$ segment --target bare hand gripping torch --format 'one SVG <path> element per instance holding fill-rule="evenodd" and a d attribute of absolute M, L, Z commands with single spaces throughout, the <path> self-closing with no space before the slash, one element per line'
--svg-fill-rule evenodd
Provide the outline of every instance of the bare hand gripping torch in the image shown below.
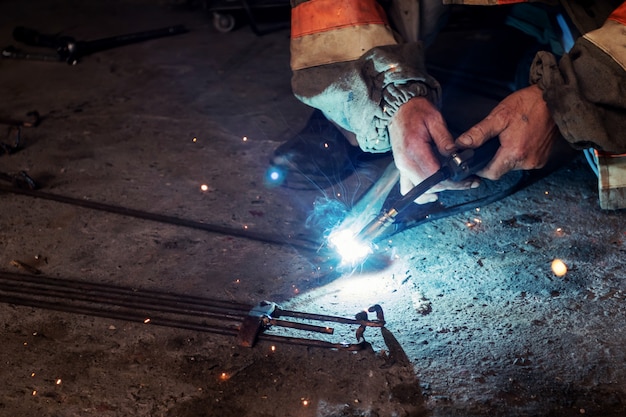
<path fill-rule="evenodd" d="M 383 211 L 360 231 L 356 238 L 359 242 L 374 242 L 384 235 L 388 228 L 394 223 L 396 216 L 410 206 L 414 200 L 442 181 L 449 179 L 456 182 L 463 180 L 484 168 L 492 159 L 500 146 L 499 138 L 495 138 L 490 140 L 477 149 L 465 149 L 453 154 L 443 162 L 439 170 L 413 188 L 403 196 L 395 201 L 389 209 Z"/>

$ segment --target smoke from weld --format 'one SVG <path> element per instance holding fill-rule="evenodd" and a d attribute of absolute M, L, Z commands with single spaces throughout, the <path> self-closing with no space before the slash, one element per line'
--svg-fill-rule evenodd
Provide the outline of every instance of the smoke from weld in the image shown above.
<path fill-rule="evenodd" d="M 306 228 L 323 233 L 326 237 L 346 216 L 348 212 L 348 207 L 343 203 L 337 200 L 326 198 L 328 197 L 318 197 L 313 204 L 313 210 L 306 220 L 305 223 Z"/>

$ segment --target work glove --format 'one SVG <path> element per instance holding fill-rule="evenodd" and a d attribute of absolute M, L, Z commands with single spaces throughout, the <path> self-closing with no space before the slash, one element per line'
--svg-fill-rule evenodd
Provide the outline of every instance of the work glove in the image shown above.
<path fill-rule="evenodd" d="M 440 168 L 438 153 L 444 156 L 449 156 L 457 147 L 452 136 L 448 130 L 446 123 L 438 109 L 427 99 L 423 97 L 415 97 L 403 104 L 394 115 L 388 127 L 391 146 L 395 163 L 400 173 L 400 192 L 404 195 L 415 186 L 434 173 Z M 414 201 L 419 204 L 437 201 L 438 197 L 436 193 L 444 190 L 459 190 L 478 187 L 479 183 L 476 178 L 470 178 L 461 182 L 443 181 Z"/>
<path fill-rule="evenodd" d="M 548 160 L 553 146 L 559 136 L 559 132 L 543 98 L 541 90 L 536 84 L 517 91 L 508 96 L 495 107 L 488 116 L 459 136 L 456 141 L 457 146 L 461 148 L 475 148 L 492 138 L 499 136 L 501 147 L 487 166 L 476 174 L 481 177 L 496 180 L 511 170 L 526 170 L 542 168 Z"/>

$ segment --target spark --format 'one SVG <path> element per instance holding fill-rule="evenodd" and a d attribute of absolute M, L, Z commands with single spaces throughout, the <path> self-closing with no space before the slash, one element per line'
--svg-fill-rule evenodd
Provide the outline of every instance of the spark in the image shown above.
<path fill-rule="evenodd" d="M 270 348 L 272 352 L 275 352 L 276 350 L 276 346 L 274 345 L 272 345 L 271 348 Z"/>
<path fill-rule="evenodd" d="M 551 268 L 553 272 L 556 276 L 560 277 L 564 276 L 567 272 L 568 270 L 567 266 L 562 260 L 558 259 L 554 259 L 551 264 Z"/>
<path fill-rule="evenodd" d="M 209 188 L 207 184 L 202 184 L 200 187 L 201 191 L 208 191 Z"/>
<path fill-rule="evenodd" d="M 243 225 L 243 229 L 248 229 L 248 225 Z"/>
<path fill-rule="evenodd" d="M 31 372 L 31 377 L 34 377 L 35 375 L 34 371 L 32 374 Z"/>
<path fill-rule="evenodd" d="M 62 381 L 60 378 L 56 380 L 55 383 L 56 385 L 60 385 L 62 382 Z"/>
<path fill-rule="evenodd" d="M 302 398 L 301 401 L 302 401 L 302 405 L 305 407 L 307 407 L 309 405 L 309 401 L 306 399 Z"/>
<path fill-rule="evenodd" d="M 197 141 L 197 137 L 194 137 L 192 140 L 193 143 L 196 143 Z"/>
<path fill-rule="evenodd" d="M 37 395 L 37 391 L 35 390 L 32 391 L 32 396 L 36 396 Z"/>
<path fill-rule="evenodd" d="M 274 187 L 280 185 L 285 181 L 286 177 L 285 173 L 278 167 L 274 166 L 270 166 L 266 172 L 265 177 L 265 185 L 269 187 Z"/>
<path fill-rule="evenodd" d="M 220 376 L 220 379 L 224 381 L 229 379 L 229 375 L 225 372 L 222 372 Z"/>
<path fill-rule="evenodd" d="M 150 323 L 151 319 L 150 318 L 146 318 L 143 322 L 145 323 L 143 324 L 147 324 Z"/>
<path fill-rule="evenodd" d="M 247 136 L 245 136 L 242 138 L 243 142 L 247 142 L 248 139 Z"/>

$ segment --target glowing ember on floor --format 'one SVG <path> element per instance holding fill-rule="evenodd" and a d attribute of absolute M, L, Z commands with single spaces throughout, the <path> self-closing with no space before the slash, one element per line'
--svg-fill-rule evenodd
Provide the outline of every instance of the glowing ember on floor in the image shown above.
<path fill-rule="evenodd" d="M 556 276 L 561 277 L 565 275 L 567 273 L 568 269 L 566 265 L 562 260 L 558 259 L 554 259 L 552 262 L 551 267 L 553 272 Z"/>

